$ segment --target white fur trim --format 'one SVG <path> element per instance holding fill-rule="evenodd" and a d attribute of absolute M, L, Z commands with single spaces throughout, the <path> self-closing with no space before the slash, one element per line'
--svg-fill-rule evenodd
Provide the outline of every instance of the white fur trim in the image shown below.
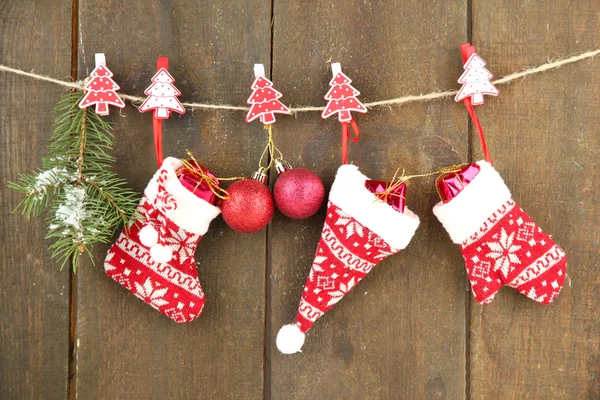
<path fill-rule="evenodd" d="M 289 324 L 282 327 L 278 333 L 276 339 L 276 345 L 279 351 L 284 354 L 292 354 L 300 352 L 305 340 L 305 335 L 296 324 Z"/>
<path fill-rule="evenodd" d="M 150 248 L 150 254 L 153 260 L 157 263 L 167 263 L 171 261 L 173 255 L 172 250 L 168 247 L 161 244 L 156 244 Z"/>
<path fill-rule="evenodd" d="M 419 224 L 419 218 L 407 208 L 401 213 L 395 210 L 388 204 L 378 200 L 375 194 L 369 191 L 365 186 L 365 181 L 369 179 L 359 171 L 357 166 L 348 164 L 339 167 L 328 199 L 363 225 L 378 235 L 393 248 L 400 250 L 406 248 L 413 236 Z"/>
<path fill-rule="evenodd" d="M 143 245 L 147 247 L 151 247 L 158 243 L 158 233 L 152 225 L 148 224 L 142 228 L 139 232 L 139 237 L 140 241 Z"/>
<path fill-rule="evenodd" d="M 166 216 L 179 226 L 189 232 L 200 235 L 204 235 L 207 231 L 211 221 L 220 214 L 220 209 L 204 200 L 199 198 L 183 186 L 177 177 L 176 173 L 183 165 L 179 159 L 168 157 L 164 161 L 160 169 L 157 171 L 145 190 L 145 194 L 151 202 L 156 198 L 157 192 L 158 180 L 162 170 L 167 171 L 167 177 L 164 185 L 167 191 L 172 195 L 177 204 L 176 210 L 167 210 Z"/>
<path fill-rule="evenodd" d="M 511 198 L 511 194 L 498 172 L 487 161 L 478 161 L 477 163 L 480 167 L 480 171 L 470 183 L 455 197 L 447 203 L 440 202 L 434 206 L 433 212 L 449 234 L 454 243 L 461 244 L 480 228 L 487 219 L 507 201 Z"/>

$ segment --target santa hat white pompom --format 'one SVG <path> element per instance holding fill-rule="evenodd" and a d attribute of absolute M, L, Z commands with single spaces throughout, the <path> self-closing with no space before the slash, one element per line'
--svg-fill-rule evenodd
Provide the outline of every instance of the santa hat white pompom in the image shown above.
<path fill-rule="evenodd" d="M 150 253 L 155 262 L 160 263 L 168 263 L 172 258 L 172 252 L 170 248 L 161 244 L 156 244 L 150 248 Z"/>
<path fill-rule="evenodd" d="M 305 340 L 305 335 L 296 324 L 289 324 L 283 326 L 278 333 L 276 340 L 276 345 L 279 351 L 284 354 L 292 354 L 300 352 Z"/>
<path fill-rule="evenodd" d="M 158 233 L 156 229 L 152 225 L 148 224 L 141 229 L 139 233 L 139 237 L 140 241 L 144 246 L 151 247 L 157 244 L 158 240 Z"/>

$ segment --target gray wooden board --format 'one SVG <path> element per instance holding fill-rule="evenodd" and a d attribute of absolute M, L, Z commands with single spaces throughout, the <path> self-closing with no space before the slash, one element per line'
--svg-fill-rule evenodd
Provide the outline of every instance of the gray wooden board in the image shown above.
<path fill-rule="evenodd" d="M 4 73 L 0 77 L 0 168 L 0 281 L 2 285 L 0 292 L 0 391 L 2 399 L 54 399 L 67 397 L 69 349 L 69 269 L 60 271 L 46 247 L 51 243 L 44 240 L 46 225 L 43 217 L 27 220 L 18 213 L 10 213 L 22 199 L 22 195 L 6 187 L 8 181 L 16 181 L 19 173 L 32 172 L 41 166 L 40 158 L 46 155 L 55 115 L 51 110 L 64 93 L 64 89 L 48 83 L 37 82 L 27 78 Z M 70 28 L 71 20 L 71 1 L 53 0 L 33 6 L 22 1 L 5 1 L 0 4 L 0 35 L 3 39 L 0 48 L 0 64 L 62 78 L 69 79 L 71 64 Z"/>
<path fill-rule="evenodd" d="M 408 185 L 407 205 L 421 217 L 421 225 L 408 249 L 382 263 L 309 331 L 302 354 L 283 356 L 274 348 L 275 337 L 281 325 L 292 322 L 319 238 L 325 210 L 302 222 L 277 214 L 268 230 L 250 235 L 234 233 L 219 217 L 199 245 L 196 256 L 200 278 L 208 300 L 202 316 L 188 325 L 176 325 L 105 276 L 102 265 L 108 246 L 96 246 L 95 266 L 85 260 L 74 279 L 75 331 L 72 393 L 69 389 L 69 270 L 61 271 L 48 254 L 43 217 L 29 221 L 10 212 L 21 196 L 7 189 L 0 191 L 2 223 L 0 234 L 0 280 L 0 391 L 3 398 L 248 398 L 298 399 L 445 398 L 594 399 L 600 397 L 598 255 L 598 159 L 599 90 L 595 80 L 600 71 L 597 61 L 588 60 L 500 87 L 501 95 L 477 108 L 496 164 L 518 203 L 565 249 L 569 257 L 567 285 L 554 304 L 544 308 L 506 287 L 485 308 L 472 301 L 461 255 L 430 211 L 438 200 L 431 177 L 412 181 Z M 556 58 L 600 47 L 598 0 L 554 2 L 438 2 L 326 2 L 283 0 L 254 2 L 106 1 L 79 0 L 78 79 L 92 71 L 95 52 L 103 52 L 124 93 L 141 95 L 150 82 L 158 56 L 171 57 L 170 69 L 185 101 L 241 105 L 249 95 L 253 63 L 263 62 L 287 104 L 322 105 L 331 75 L 330 62 L 339 61 L 365 102 L 459 87 L 456 80 L 462 70 L 458 46 L 465 41 L 471 23 L 472 40 L 496 77 Z M 469 133 L 465 107 L 448 100 L 372 109 L 367 115 L 356 115 L 362 134 L 359 144 L 350 144 L 350 160 L 371 178 L 389 179 L 397 167 L 405 167 L 408 174 L 427 172 L 442 166 L 480 158 L 477 133 Z M 193 110 L 164 122 L 164 154 L 183 158 L 187 147 L 210 169 L 220 176 L 249 175 L 255 168 L 266 139 L 260 123 L 244 124 L 242 112 Z M 0 8 L 1 63 L 65 79 L 70 78 L 72 2 L 3 2 Z M 64 89 L 3 73 L 0 85 L 2 167 L 0 185 L 40 165 L 48 144 L 54 115 L 51 111 Z M 324 122 L 316 112 L 277 117 L 275 141 L 293 166 L 310 168 L 322 177 L 328 191 L 340 161 L 340 126 L 334 117 Z M 116 171 L 141 193 L 155 170 L 151 117 L 128 103 L 125 111 L 114 110 Z"/>
<path fill-rule="evenodd" d="M 264 314 L 266 231 L 250 235 L 239 234 L 229 229 L 219 216 L 199 245 L 196 255 L 200 279 L 207 298 L 203 314 L 196 320 L 183 326 L 176 324 L 136 298 L 105 275 L 101 263 L 108 247 L 98 247 L 96 254 L 97 266 L 83 265 L 77 275 L 77 397 L 93 398 L 100 393 L 107 398 L 260 398 L 263 394 Z M 83 78 L 92 70 L 94 52 L 105 52 L 108 64 L 125 93 L 142 94 L 156 70 L 156 59 L 160 56 L 170 57 L 169 69 L 176 80 L 175 85 L 182 93 L 181 100 L 239 104 L 247 95 L 253 78 L 252 63 L 261 61 L 270 65 L 270 31 L 269 24 L 270 2 L 212 1 L 199 3 L 146 1 L 106 2 L 80 1 L 79 77 Z M 241 112 L 205 112 L 196 110 L 181 116 L 175 115 L 163 123 L 164 151 L 166 156 L 185 157 L 186 147 L 214 173 L 220 176 L 250 175 L 259 157 L 263 140 L 261 127 L 245 125 Z M 118 122 L 115 132 L 117 171 L 141 192 L 156 169 L 154 154 L 151 115 L 140 113 L 128 103 L 124 112 L 112 111 L 111 120 Z"/>
<path fill-rule="evenodd" d="M 465 394 L 465 275 L 458 252 L 431 213 L 431 208 L 439 200 L 431 178 L 408 183 L 407 205 L 421 217 L 421 225 L 408 249 L 381 263 L 350 293 L 328 313 L 321 317 L 307 334 L 303 354 L 281 355 L 275 348 L 271 353 L 272 394 L 273 399 L 462 398 Z M 340 62 L 365 102 L 454 87 L 460 64 L 457 45 L 466 39 L 467 3 L 425 5 L 420 2 L 305 2 L 288 0 L 275 2 L 273 75 L 276 86 L 286 95 L 282 100 L 294 104 L 323 104 L 331 76 L 330 62 Z M 368 176 L 379 179 L 391 178 L 396 168 L 405 167 L 408 174 L 424 172 L 468 159 L 467 116 L 463 109 L 448 100 L 390 108 L 379 108 L 355 116 L 362 133 L 359 143 L 350 144 L 349 157 Z M 309 272 L 324 218 L 324 210 L 307 221 L 294 221 L 277 214 L 273 224 L 272 247 L 272 342 L 282 324 L 294 322 L 302 289 Z M 335 117 L 323 122 L 318 113 L 302 113 L 293 118 L 280 118 L 275 127 L 277 144 L 293 166 L 310 168 L 322 177 L 328 189 L 340 163 L 340 126 Z"/>
<path fill-rule="evenodd" d="M 545 307 L 508 288 L 502 289 L 491 304 L 483 307 L 473 302 L 471 308 L 471 399 L 507 398 L 530 399 L 600 399 L 600 331 L 598 259 L 599 181 L 597 162 L 600 145 L 598 137 L 600 88 L 597 82 L 600 71 L 599 61 L 589 60 L 500 87 L 500 97 L 487 100 L 478 110 L 497 169 L 502 174 L 516 201 L 566 252 L 569 260 L 564 289 L 554 303 Z M 554 59 L 600 47 L 600 3 L 596 1 L 570 1 L 554 3 L 502 0 L 493 4 L 476 0 L 473 5 L 473 41 L 494 74 L 500 76 Z M 473 139 L 477 149 L 476 133 Z"/>

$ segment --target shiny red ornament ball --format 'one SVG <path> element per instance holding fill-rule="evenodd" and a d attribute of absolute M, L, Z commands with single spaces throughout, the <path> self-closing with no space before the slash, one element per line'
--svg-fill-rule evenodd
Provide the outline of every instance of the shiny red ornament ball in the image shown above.
<path fill-rule="evenodd" d="M 271 192 L 265 184 L 253 179 L 243 179 L 230 185 L 227 189 L 230 195 L 230 199 L 222 201 L 221 208 L 223 217 L 228 226 L 239 232 L 248 233 L 256 232 L 266 227 L 271 220 L 274 213 L 274 204 Z"/>
<path fill-rule="evenodd" d="M 307 169 L 301 168 L 295 168 L 284 171 L 279 177 L 274 186 L 274 194 L 275 202 L 279 210 L 285 215 L 294 219 L 300 219 L 307 218 L 315 214 L 323 203 L 325 192 L 323 184 L 320 178 L 313 172 Z"/>

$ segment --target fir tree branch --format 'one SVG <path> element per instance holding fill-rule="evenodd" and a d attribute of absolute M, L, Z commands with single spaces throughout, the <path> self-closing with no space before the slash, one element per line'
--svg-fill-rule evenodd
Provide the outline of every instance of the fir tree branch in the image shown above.
<path fill-rule="evenodd" d="M 70 93 L 58 102 L 55 110 L 58 114 L 56 119 L 49 149 L 49 156 L 42 159 L 42 169 L 33 174 L 20 174 L 17 183 L 11 182 L 7 185 L 25 196 L 16 208 L 28 217 L 41 214 L 42 209 L 47 208 L 48 238 L 54 241 L 49 248 L 53 257 L 61 261 L 61 270 L 70 260 L 75 272 L 80 256 L 86 252 L 94 264 L 91 247 L 96 243 L 109 243 L 119 225 L 126 224 L 130 217 L 134 216 L 139 197 L 136 193 L 127 187 L 126 181 L 118 177 L 111 169 L 116 159 L 111 155 L 112 147 L 112 125 L 99 117 L 93 109 L 80 109 L 78 105 L 83 95 L 79 93 Z"/>
<path fill-rule="evenodd" d="M 119 206 L 111 196 L 97 184 L 92 181 L 88 182 L 100 193 L 104 196 L 104 197 L 110 204 L 113 208 L 119 215 L 124 224 L 127 222 L 130 216 L 124 211 Z"/>
<path fill-rule="evenodd" d="M 85 127 L 86 122 L 87 112 L 88 108 L 83 108 L 83 114 L 82 119 L 80 127 L 79 146 L 79 155 L 77 169 L 78 175 L 81 182 L 82 179 L 85 148 L 86 134 L 86 125 Z"/>

